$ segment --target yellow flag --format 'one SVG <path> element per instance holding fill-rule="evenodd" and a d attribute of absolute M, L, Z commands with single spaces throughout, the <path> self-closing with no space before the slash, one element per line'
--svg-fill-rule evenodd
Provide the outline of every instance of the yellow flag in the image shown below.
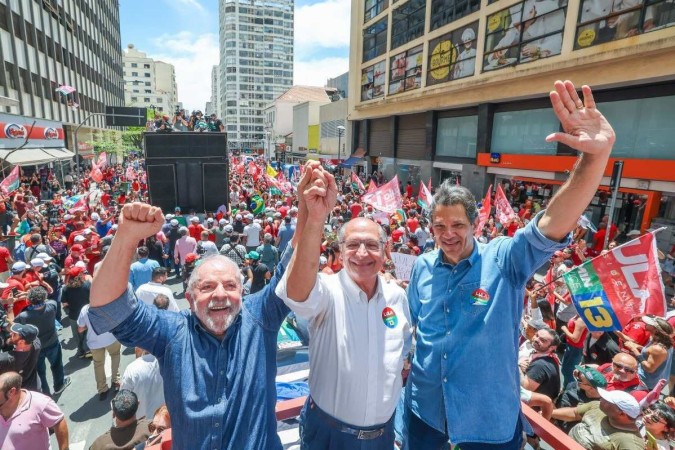
<path fill-rule="evenodd" d="M 266 171 L 267 175 L 273 178 L 276 178 L 277 174 L 278 174 L 276 170 L 268 164 L 266 167 Z"/>

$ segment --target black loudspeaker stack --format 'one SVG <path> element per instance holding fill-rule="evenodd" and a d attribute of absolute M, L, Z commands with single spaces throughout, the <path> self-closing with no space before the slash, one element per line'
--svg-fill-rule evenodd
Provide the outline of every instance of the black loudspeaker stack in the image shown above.
<path fill-rule="evenodd" d="M 197 212 L 215 212 L 222 203 L 228 206 L 229 196 L 228 182 L 229 176 L 226 133 L 208 133 L 174 132 L 172 133 L 145 133 L 144 142 L 149 194 L 151 204 L 162 208 L 165 213 L 173 213 L 175 206 L 180 206 L 185 214 L 192 208 Z"/>

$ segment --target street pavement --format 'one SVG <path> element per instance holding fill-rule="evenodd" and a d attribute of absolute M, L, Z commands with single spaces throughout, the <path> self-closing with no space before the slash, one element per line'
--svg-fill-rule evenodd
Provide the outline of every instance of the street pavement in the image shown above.
<path fill-rule="evenodd" d="M 105 401 L 99 400 L 94 377 L 93 361 L 89 359 L 80 359 L 75 356 L 76 350 L 67 318 L 63 320 L 64 328 L 59 334 L 63 350 L 63 359 L 65 374 L 71 377 L 71 384 L 58 396 L 53 398 L 66 416 L 69 430 L 70 442 L 70 450 L 80 450 L 87 449 L 97 437 L 109 430 L 113 422 L 110 403 L 113 397 L 112 390 Z M 179 279 L 173 277 L 168 280 L 167 284 L 172 290 L 180 308 L 184 309 L 188 308 L 188 303 L 182 295 L 182 284 Z M 123 346 L 120 365 L 120 375 L 124 374 L 124 370 L 135 358 L 133 348 L 128 348 Z M 110 357 L 106 359 L 106 372 L 108 376 L 108 382 L 110 386 Z M 47 376 L 50 386 L 53 386 L 51 373 L 47 364 Z M 58 445 L 54 436 L 51 436 L 52 448 L 57 449 Z"/>

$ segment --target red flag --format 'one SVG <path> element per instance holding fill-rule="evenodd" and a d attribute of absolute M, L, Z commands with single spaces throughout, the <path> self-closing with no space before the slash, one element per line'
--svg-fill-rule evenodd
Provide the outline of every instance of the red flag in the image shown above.
<path fill-rule="evenodd" d="M 420 184 L 417 203 L 424 209 L 430 210 L 432 201 L 432 196 L 428 188 L 424 183 L 420 181 Z"/>
<path fill-rule="evenodd" d="M 73 207 L 68 210 L 69 214 L 73 214 L 76 212 L 85 212 L 89 209 L 88 208 L 86 200 L 86 196 L 83 195 L 73 206 Z"/>
<path fill-rule="evenodd" d="M 107 153 L 102 151 L 99 155 L 96 165 L 102 170 L 106 168 L 107 166 Z"/>
<path fill-rule="evenodd" d="M 360 179 L 355 172 L 352 172 L 351 175 L 352 189 L 361 193 L 365 192 L 365 187 Z"/>
<path fill-rule="evenodd" d="M 0 191 L 5 195 L 10 194 L 19 188 L 20 184 L 20 169 L 17 164 L 12 170 L 9 175 L 0 182 Z"/>
<path fill-rule="evenodd" d="M 373 191 L 362 196 L 362 201 L 373 206 L 374 208 L 392 215 L 397 209 L 402 208 L 402 200 L 400 192 L 398 177 L 396 175 L 392 180 Z"/>
<path fill-rule="evenodd" d="M 496 214 L 497 218 L 502 225 L 504 225 L 510 222 L 517 217 L 506 197 L 500 183 L 497 186 L 495 197 L 495 204 Z"/>
<path fill-rule="evenodd" d="M 621 330 L 634 316 L 642 314 L 651 314 L 663 317 L 666 311 L 666 303 L 654 231 L 624 244 L 581 265 L 565 274 L 564 278 L 578 312 L 591 331 L 602 331 Z"/>
<path fill-rule="evenodd" d="M 375 191 L 377 188 L 377 186 L 372 179 L 370 181 L 366 192 L 369 193 Z"/>
<path fill-rule="evenodd" d="M 491 209 L 491 194 L 492 186 L 491 184 L 482 203 L 481 209 L 478 215 L 479 221 L 478 225 L 475 230 L 474 235 L 476 237 L 481 237 L 483 229 L 488 220 Z"/>

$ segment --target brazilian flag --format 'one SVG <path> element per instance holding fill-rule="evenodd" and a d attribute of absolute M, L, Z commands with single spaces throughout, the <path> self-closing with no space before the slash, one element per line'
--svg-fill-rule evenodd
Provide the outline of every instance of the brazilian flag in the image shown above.
<path fill-rule="evenodd" d="M 249 209 L 254 213 L 252 214 L 257 215 L 263 212 L 265 207 L 263 199 L 258 195 L 254 195 L 251 199 L 251 204 L 250 202 Z"/>

